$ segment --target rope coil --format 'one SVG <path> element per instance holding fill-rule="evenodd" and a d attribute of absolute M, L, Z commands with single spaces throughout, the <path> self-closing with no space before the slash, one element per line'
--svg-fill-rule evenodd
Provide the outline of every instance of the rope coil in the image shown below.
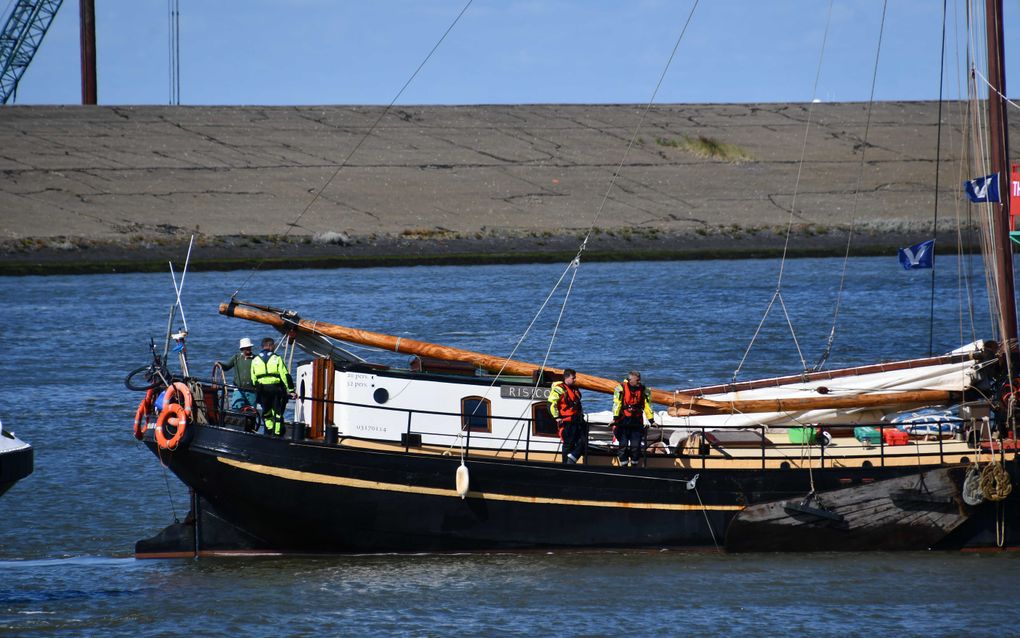
<path fill-rule="evenodd" d="M 976 463 L 972 464 L 968 471 L 962 487 L 962 497 L 965 503 L 972 506 L 977 506 L 984 502 L 984 498 L 983 491 L 981 487 L 981 472 Z"/>
<path fill-rule="evenodd" d="M 985 466 L 980 475 L 980 483 L 981 491 L 985 499 L 994 502 L 1001 501 L 1008 497 L 1012 490 L 1012 484 L 1008 473 L 1000 462 L 992 462 Z"/>

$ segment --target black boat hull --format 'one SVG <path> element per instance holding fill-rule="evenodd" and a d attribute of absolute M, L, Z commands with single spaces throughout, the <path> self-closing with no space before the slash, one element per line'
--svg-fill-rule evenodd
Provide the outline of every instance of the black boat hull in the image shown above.
<path fill-rule="evenodd" d="M 661 468 L 624 469 L 602 465 L 573 465 L 470 458 L 470 489 L 464 499 L 457 494 L 454 483 L 460 457 L 337 446 L 272 438 L 225 427 L 197 426 L 189 446 L 161 455 L 163 460 L 196 494 L 191 522 L 138 545 L 135 552 L 141 556 L 248 551 L 310 553 L 616 547 L 722 548 L 730 521 L 749 505 L 804 497 L 811 483 L 806 471 Z M 814 469 L 814 485 L 820 493 L 915 474 L 915 468 L 874 467 Z M 873 549 L 961 548 L 980 541 L 985 530 L 971 526 L 970 514 L 982 520 L 981 507 L 966 512 L 968 520 L 943 533 L 919 534 L 916 546 L 900 540 L 888 548 L 878 539 Z M 1007 533 L 1020 528 L 1014 498 L 1007 502 Z M 777 542 L 771 549 L 799 550 Z M 146 443 L 155 451 L 155 443 L 147 436 Z"/>
<path fill-rule="evenodd" d="M 0 452 L 0 495 L 4 494 L 20 480 L 31 474 L 34 468 L 34 453 L 32 447 L 28 446 L 21 448 Z"/>

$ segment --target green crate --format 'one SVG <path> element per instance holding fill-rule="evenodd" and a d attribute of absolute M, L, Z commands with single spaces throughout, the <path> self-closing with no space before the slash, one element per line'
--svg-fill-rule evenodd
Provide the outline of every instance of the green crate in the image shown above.
<path fill-rule="evenodd" d="M 879 445 L 881 441 L 881 435 L 878 429 L 868 426 L 854 427 L 854 435 L 857 440 L 863 443 L 874 445 Z"/>
<path fill-rule="evenodd" d="M 814 444 L 816 441 L 816 431 L 814 427 L 800 427 L 796 428 L 788 428 L 788 435 L 790 443 L 802 445 L 807 444 Z"/>

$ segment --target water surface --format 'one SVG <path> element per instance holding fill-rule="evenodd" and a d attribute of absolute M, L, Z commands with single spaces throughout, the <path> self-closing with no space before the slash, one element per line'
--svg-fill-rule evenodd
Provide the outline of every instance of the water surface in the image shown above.
<path fill-rule="evenodd" d="M 909 554 L 725 555 L 666 552 L 551 552 L 137 561 L 130 557 L 135 540 L 151 535 L 187 511 L 187 491 L 129 432 L 139 396 L 121 385 L 125 372 L 147 362 L 148 338 L 161 339 L 174 295 L 169 273 L 124 275 L 0 278 L 0 419 L 36 448 L 36 472 L 0 499 L 0 635 L 345 635 L 478 636 L 763 635 L 1010 635 L 1017 560 L 1011 555 Z M 552 346 L 550 340 L 563 300 L 561 286 L 515 357 L 552 365 L 615 378 L 636 366 L 656 388 L 688 387 L 731 379 L 776 289 L 777 262 L 776 261 L 643 262 L 581 265 Z M 302 316 L 495 354 L 509 355 L 566 266 L 536 265 L 275 271 L 256 274 L 238 297 L 297 310 Z M 929 353 L 930 273 L 904 271 L 889 257 L 851 261 L 829 367 L 924 356 Z M 787 263 L 782 296 L 795 330 L 795 341 L 778 301 L 763 326 L 738 378 L 791 373 L 819 359 L 830 331 L 842 260 L 806 259 Z M 188 273 L 183 295 L 192 373 L 207 375 L 214 361 L 234 353 L 238 338 L 271 334 L 261 326 L 219 316 L 216 311 L 248 274 Z M 987 305 L 980 295 L 971 309 L 951 258 L 940 259 L 932 345 L 936 354 L 990 333 Z M 406 362 L 406 357 L 357 351 L 372 359 Z M 609 407 L 593 398 L 589 409 Z"/>

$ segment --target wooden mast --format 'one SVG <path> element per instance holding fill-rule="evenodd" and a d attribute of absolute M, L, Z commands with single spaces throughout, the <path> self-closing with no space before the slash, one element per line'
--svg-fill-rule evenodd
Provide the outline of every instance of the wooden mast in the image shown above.
<path fill-rule="evenodd" d="M 220 314 L 249 320 L 273 326 L 282 331 L 294 329 L 395 352 L 446 360 L 469 362 L 491 372 L 501 372 L 512 375 L 529 376 L 541 369 L 538 365 L 411 339 L 371 332 L 324 322 L 285 318 L 278 312 L 272 312 L 231 303 L 219 305 Z M 803 398 L 718 401 L 658 389 L 650 388 L 652 402 L 663 405 L 675 406 L 683 415 L 758 412 L 797 412 L 807 410 L 929 404 L 949 401 L 951 392 L 939 390 L 923 390 L 852 395 L 824 395 Z M 581 388 L 612 394 L 619 381 L 578 373 L 577 382 Z M 552 372 L 563 373 L 560 369 L 546 368 Z"/>
<path fill-rule="evenodd" d="M 1005 81 L 1002 0 L 986 0 L 986 22 L 988 77 L 989 146 L 992 173 L 998 173 L 1000 201 L 997 205 L 994 226 L 992 230 L 995 260 L 994 274 L 997 291 L 997 303 L 1002 334 L 1002 353 L 1009 358 L 1017 346 L 1017 321 L 1013 270 L 1012 243 L 1009 236 L 1010 228 L 1010 169 L 1008 151 L 1008 131 L 1005 99 L 1006 91 Z"/>

